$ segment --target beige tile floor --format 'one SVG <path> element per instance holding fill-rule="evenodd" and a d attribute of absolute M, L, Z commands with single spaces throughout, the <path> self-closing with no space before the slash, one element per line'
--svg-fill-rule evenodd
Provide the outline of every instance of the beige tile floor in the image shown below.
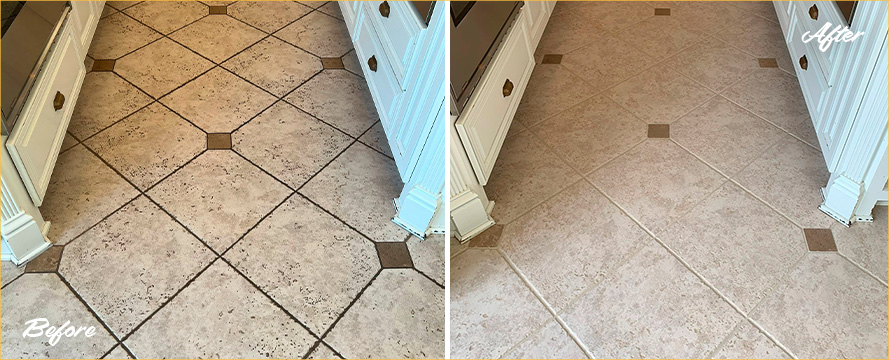
<path fill-rule="evenodd" d="M 819 212 L 820 189 L 829 178 L 770 2 L 719 3 L 715 2 L 590 3 L 560 2 L 555 8 L 535 57 L 538 61 L 546 54 L 564 54 L 561 64 L 537 64 L 486 191 L 496 203 L 493 214 L 499 225 L 467 244 L 451 244 L 451 355 L 455 358 L 834 358 L 887 358 L 887 209 L 876 207 L 874 223 L 857 223 L 848 229 Z M 803 228 L 831 228 L 839 252 L 809 252 Z M 670 124 L 670 139 L 647 138 L 647 124 Z M 760 68 L 757 58 L 776 58 L 780 68 Z M 654 16 L 654 8 L 671 8 L 671 16 Z"/>
<path fill-rule="evenodd" d="M 421 241 L 391 223 L 391 199 L 399 195 L 401 183 L 337 5 L 333 2 L 108 2 L 88 55 L 88 66 L 96 60 L 116 60 L 112 72 L 89 71 L 41 212 L 52 223 L 49 237 L 61 251 L 61 262 L 34 262 L 22 269 L 5 262 L 2 269 L 2 358 L 439 358 L 444 356 L 445 246 L 441 236 Z M 23 322 L 41 316 L 55 323 L 98 327 L 97 336 L 62 340 L 55 346 L 21 336 Z M 208 133 L 231 133 L 232 150 L 208 150 Z M 322 68 L 321 57 L 342 58 L 348 70 Z M 401 255 L 399 267 L 384 266 L 378 254 Z M 210 15 L 208 5 L 227 6 L 227 15 Z"/>

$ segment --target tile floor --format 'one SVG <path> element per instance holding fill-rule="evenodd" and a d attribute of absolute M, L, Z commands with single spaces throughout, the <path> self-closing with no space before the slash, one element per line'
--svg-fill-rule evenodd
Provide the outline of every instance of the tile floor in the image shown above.
<path fill-rule="evenodd" d="M 466 244 L 452 244 L 451 275 L 451 355 L 455 358 L 791 358 L 887 358 L 887 207 L 875 208 L 875 222 L 844 227 L 817 210 L 828 175 L 770 2 L 709 3 L 681 2 L 560 3 L 556 6 L 536 54 L 539 63 L 548 54 L 547 63 L 537 64 L 487 189 L 498 225 Z M 826 229 L 834 238 L 838 252 L 810 252 L 803 229 Z M 759 58 L 771 58 L 779 67 L 759 68 Z M 670 9 L 669 15 L 655 16 L 656 9 Z"/>
<path fill-rule="evenodd" d="M 57 246 L 21 270 L 5 262 L 2 269 L 2 358 L 419 358 L 444 356 L 444 239 L 436 236 L 420 242 L 392 223 L 391 199 L 399 195 L 401 183 L 336 3 L 332 2 L 117 2 L 108 2 L 88 55 L 88 72 L 41 212 L 52 223 L 49 237 Z M 38 317 L 100 329 L 93 338 L 62 339 L 56 346 L 21 337 L 23 322 Z"/>

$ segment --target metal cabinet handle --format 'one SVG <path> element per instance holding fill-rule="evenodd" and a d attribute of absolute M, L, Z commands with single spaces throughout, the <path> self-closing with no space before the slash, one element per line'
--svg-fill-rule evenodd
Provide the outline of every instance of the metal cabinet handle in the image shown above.
<path fill-rule="evenodd" d="M 811 19 L 816 20 L 818 19 L 818 15 L 819 15 L 818 9 L 816 5 L 812 5 L 809 9 L 809 11 L 808 11 L 811 18 Z"/>
<path fill-rule="evenodd" d="M 808 65 L 806 56 L 804 54 L 799 60 L 800 67 L 804 70 L 807 70 L 807 65 Z"/>
<path fill-rule="evenodd" d="M 65 102 L 65 96 L 61 93 L 57 91 L 53 101 L 53 107 L 55 111 L 56 111 L 60 110 L 63 106 Z"/>
<path fill-rule="evenodd" d="M 382 17 L 387 18 L 389 17 L 390 11 L 390 6 L 387 1 L 383 1 L 380 5 L 379 7 L 379 11 Z"/>
<path fill-rule="evenodd" d="M 375 57 L 376 56 L 371 56 L 368 60 L 367 62 L 368 66 L 371 71 L 376 72 L 377 70 L 377 61 Z"/>
<path fill-rule="evenodd" d="M 506 97 L 510 96 L 514 88 L 514 86 L 512 82 L 508 79 L 507 78 L 503 86 L 502 92 L 504 97 Z"/>

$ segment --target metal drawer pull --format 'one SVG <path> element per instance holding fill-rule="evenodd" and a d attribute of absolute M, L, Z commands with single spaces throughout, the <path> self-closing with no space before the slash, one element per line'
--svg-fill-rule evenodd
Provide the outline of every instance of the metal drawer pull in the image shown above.
<path fill-rule="evenodd" d="M 387 1 L 383 1 L 380 5 L 379 7 L 379 11 L 381 15 L 385 18 L 388 18 L 390 13 L 390 7 Z"/>
<path fill-rule="evenodd" d="M 508 79 L 504 83 L 502 91 L 503 92 L 503 96 L 506 97 L 510 96 L 514 88 L 514 86 L 512 82 Z"/>
<path fill-rule="evenodd" d="M 818 13 L 819 15 L 818 9 L 816 5 L 812 5 L 809 9 L 809 14 L 811 18 L 811 19 L 816 20 L 818 19 Z"/>
<path fill-rule="evenodd" d="M 63 106 L 65 101 L 65 96 L 61 93 L 57 91 L 57 92 L 53 101 L 53 107 L 56 111 L 60 110 Z"/>
<path fill-rule="evenodd" d="M 377 70 L 377 61 L 375 57 L 376 56 L 371 56 L 368 60 L 367 62 L 368 66 L 371 71 L 376 72 Z"/>
<path fill-rule="evenodd" d="M 805 55 L 799 59 L 799 62 L 800 66 L 803 70 L 807 70 L 807 59 Z"/>

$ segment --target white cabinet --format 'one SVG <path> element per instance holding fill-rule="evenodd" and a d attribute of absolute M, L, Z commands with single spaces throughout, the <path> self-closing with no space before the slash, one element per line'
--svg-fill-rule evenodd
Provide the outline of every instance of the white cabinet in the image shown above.
<path fill-rule="evenodd" d="M 74 30 L 84 54 L 87 52 L 103 9 L 104 1 L 71 1 L 71 17 L 73 22 Z"/>

